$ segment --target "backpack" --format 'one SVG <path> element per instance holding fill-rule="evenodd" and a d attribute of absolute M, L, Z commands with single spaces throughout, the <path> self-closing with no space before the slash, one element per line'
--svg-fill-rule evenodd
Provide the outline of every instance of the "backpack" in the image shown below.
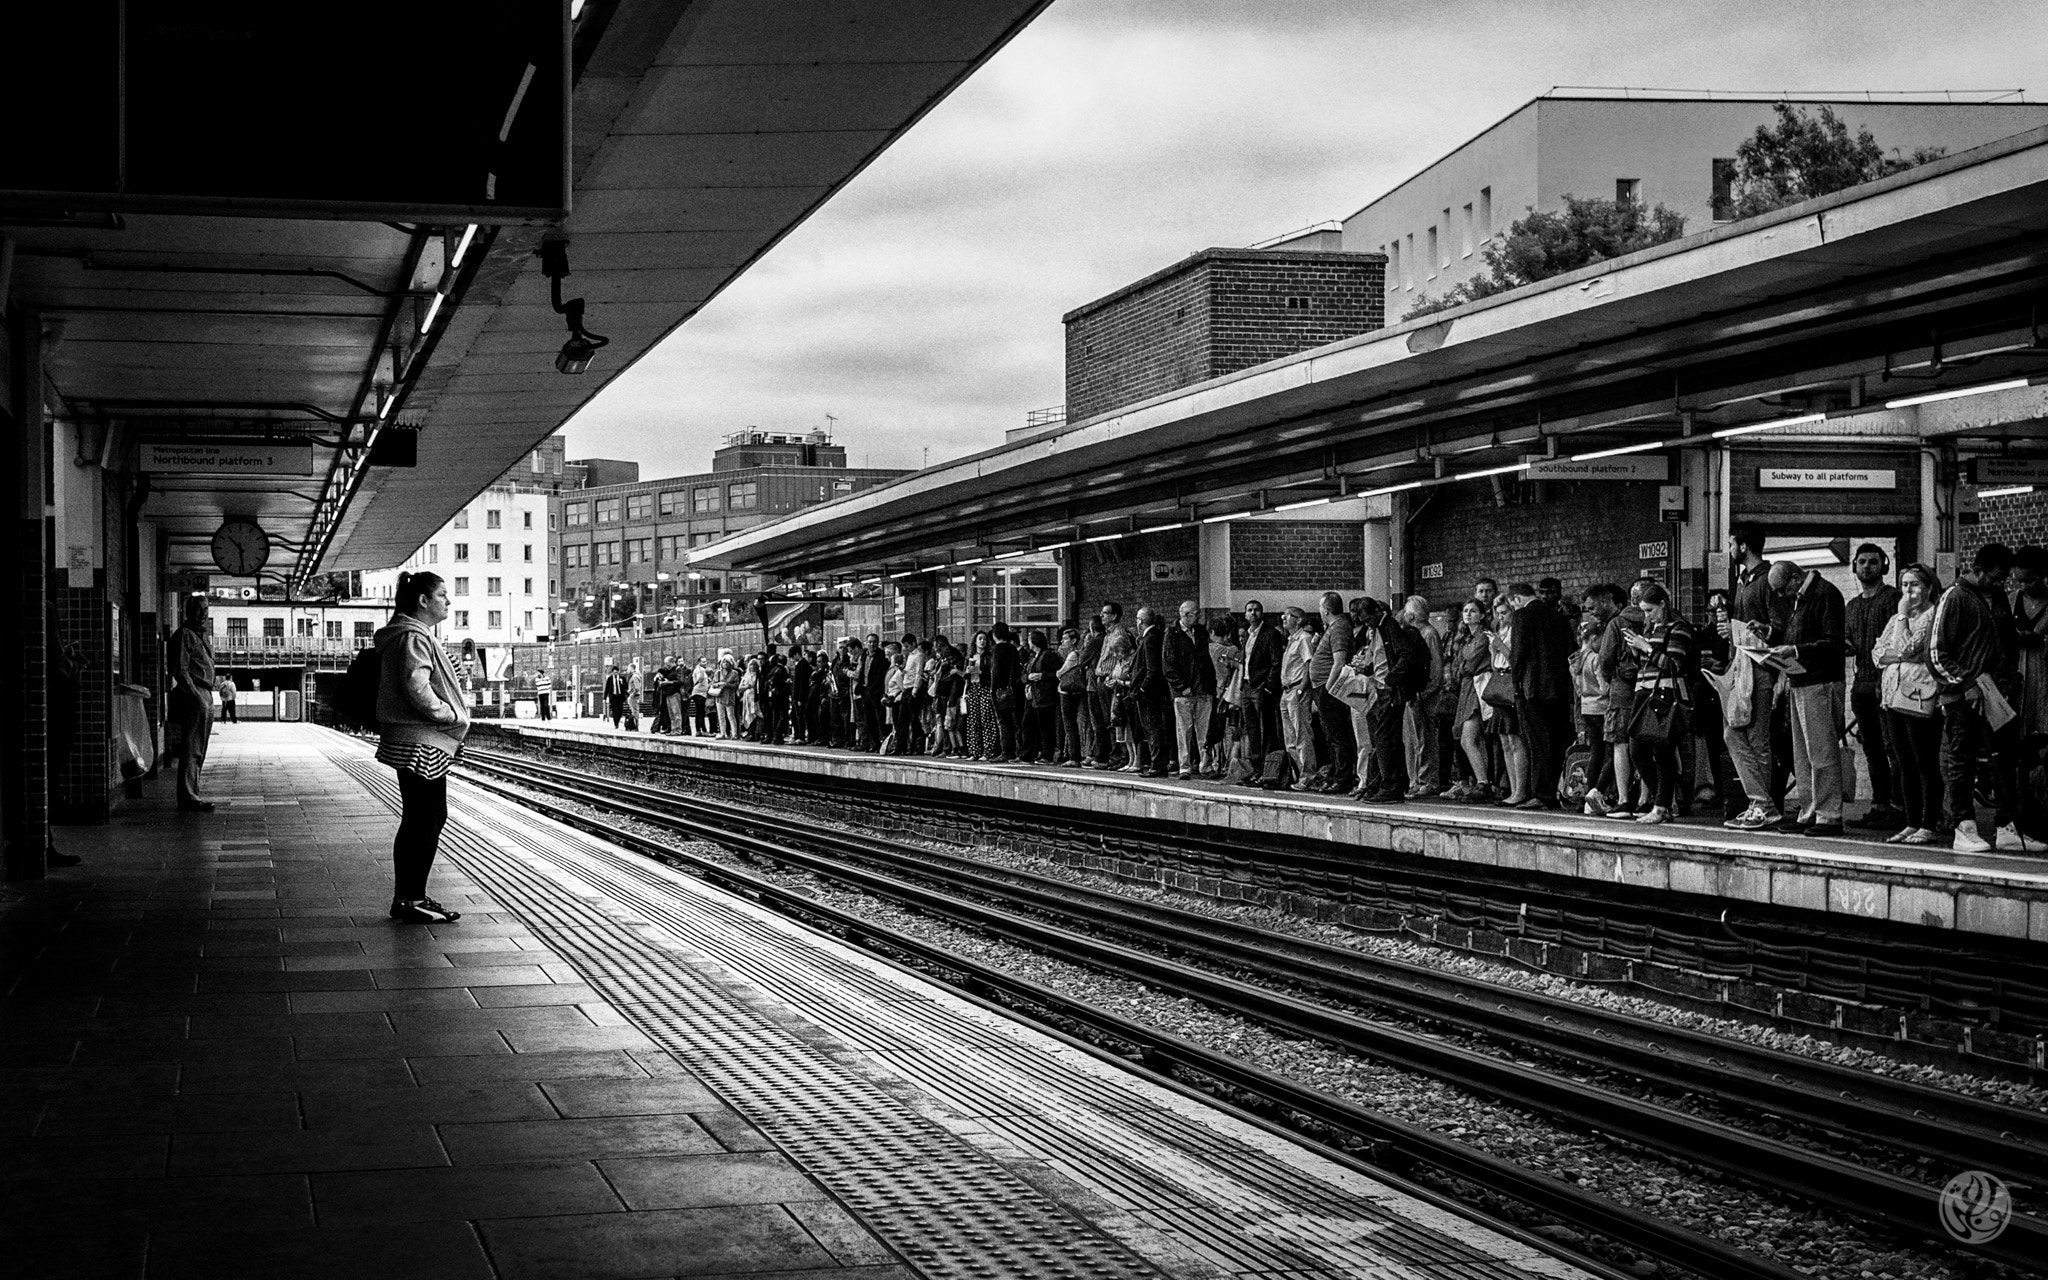
<path fill-rule="evenodd" d="M 374 645 L 360 649 L 353 659 L 344 677 L 337 713 L 343 725 L 364 732 L 378 732 L 379 728 L 376 712 L 378 693 L 381 682 L 381 655 Z"/>
<path fill-rule="evenodd" d="M 1426 643 L 1413 629 L 1397 623 L 1383 629 L 1381 633 L 1387 654 L 1389 687 L 1404 700 L 1414 699 L 1430 684 L 1430 656 Z"/>
<path fill-rule="evenodd" d="M 1268 753 L 1264 759 L 1258 785 L 1267 790 L 1287 790 L 1293 785 L 1296 772 L 1292 758 L 1284 749 Z"/>

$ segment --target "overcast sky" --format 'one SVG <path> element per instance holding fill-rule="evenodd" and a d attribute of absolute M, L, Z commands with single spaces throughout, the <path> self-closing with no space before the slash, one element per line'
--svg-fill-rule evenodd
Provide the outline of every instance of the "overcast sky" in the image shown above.
<path fill-rule="evenodd" d="M 1760 3 L 1468 2 L 1401 4 L 1357 0 L 1060 0 L 802 227 L 567 424 L 569 455 L 638 459 L 647 477 L 705 469 L 720 436 L 751 425 L 786 432 L 824 426 L 829 413 L 854 465 L 914 467 L 991 447 L 1031 409 L 1062 402 L 1062 313 L 1206 246 L 1239 246 L 1352 212 L 1552 85 L 1617 85 L 1776 91 L 2022 88 L 2041 101 L 2041 50 L 2048 47 L 2048 3 L 1951 0 L 1943 4 L 1776 0 Z"/>

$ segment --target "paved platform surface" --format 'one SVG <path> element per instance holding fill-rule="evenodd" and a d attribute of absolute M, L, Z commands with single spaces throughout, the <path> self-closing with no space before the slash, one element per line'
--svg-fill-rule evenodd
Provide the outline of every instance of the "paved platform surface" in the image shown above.
<path fill-rule="evenodd" d="M 176 815 L 162 799 L 130 805 L 109 828 L 60 829 L 60 841 L 88 859 L 25 895 L 0 924 L 0 1273 L 10 1277 L 625 1277 L 762 1275 L 804 1279 L 1005 1276 L 1576 1277 L 1570 1265 L 1368 1178 L 728 895 L 459 785 L 433 892 L 467 914 L 449 926 L 396 926 L 385 917 L 395 787 L 364 744 L 309 726 L 244 724 L 217 735 L 209 787 L 223 803 L 215 815 Z"/>
<path fill-rule="evenodd" d="M 1770 833 L 1738 833 L 1708 823 L 1648 827 L 1569 814 L 1533 813 L 1432 801 L 1386 806 L 1300 793 L 1274 793 L 1211 782 L 1152 779 L 1105 771 L 872 755 L 841 750 L 617 731 L 600 721 L 578 720 L 542 725 L 525 721 L 488 722 L 488 732 L 526 739 L 633 745 L 650 752 L 803 775 L 882 780 L 1051 806 L 1127 815 L 1160 822 L 1314 838 L 1459 862 L 1641 886 L 1725 900 L 1754 902 L 2006 937 L 2048 941 L 2048 859 L 1886 845 L 1881 840 L 1807 839 Z"/>

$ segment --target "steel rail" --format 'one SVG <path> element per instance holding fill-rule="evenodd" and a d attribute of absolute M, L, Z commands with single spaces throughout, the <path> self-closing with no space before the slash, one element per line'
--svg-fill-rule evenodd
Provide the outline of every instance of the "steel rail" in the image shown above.
<path fill-rule="evenodd" d="M 1482 1055 L 1303 1000 L 1023 917 L 710 822 L 612 800 L 608 806 L 669 830 L 790 865 L 1046 954 L 1158 986 L 1307 1038 L 1338 1045 L 1615 1138 L 1709 1167 L 1915 1235 L 1930 1235 L 1940 1220 L 1937 1190 L 1925 1185 L 1551 1073 Z M 2048 1253 L 2048 1222 L 2017 1215 L 2001 1237 L 1970 1249 L 2024 1268 Z M 577 774 L 573 785 L 538 784 L 589 804 L 602 783 Z M 501 793 L 525 801 L 516 791 L 492 786 Z"/>
<path fill-rule="evenodd" d="M 1136 939 L 1143 944 L 1251 972 L 1332 999 L 1369 1004 L 1517 1046 L 1541 1050 L 1599 1070 L 1618 1070 L 1670 1090 L 1708 1095 L 1721 1102 L 1858 1139 L 1876 1138 L 1910 1155 L 1962 1169 L 1984 1169 L 2012 1181 L 2036 1184 L 2048 1177 L 2048 1115 L 2010 1107 L 1565 1000 L 1130 898 L 1009 867 L 993 873 L 977 860 L 870 836 L 821 830 L 802 833 L 803 842 L 909 874 L 940 879 L 1022 908 Z M 647 804 L 688 806 L 723 823 L 774 830 L 787 826 L 770 815 L 692 796 L 686 801 L 651 788 L 576 773 L 577 786 Z M 484 766 L 506 773 L 566 780 L 569 771 L 485 753 Z"/>
<path fill-rule="evenodd" d="M 1666 894 L 1623 886 L 1597 886 L 1607 897 L 1596 902 L 1540 885 L 1474 883 L 1398 855 L 1370 863 L 1308 849 L 1222 842 L 1196 828 L 1138 827 L 1119 815 L 1060 810 L 1002 797 L 972 796 L 902 783 L 890 789 L 929 812 L 935 809 L 1001 830 L 1044 838 L 1048 822 L 1063 836 L 1100 840 L 1106 850 L 1137 849 L 1169 863 L 1193 864 L 1202 874 L 1258 881 L 1279 888 L 1368 903 L 1403 891 L 1422 897 L 1441 896 L 1446 913 L 1459 909 L 1486 914 L 1481 927 L 1507 935 L 1549 940 L 1602 954 L 1694 968 L 1742 982 L 1744 964 L 1764 969 L 1773 950 L 1802 952 L 1808 968 L 1824 968 L 1829 960 L 1916 972 L 1917 990 L 1878 991 L 1873 996 L 1957 1018 L 1998 1016 L 2000 1007 L 1977 990 L 1964 1005 L 1950 995 L 1992 982 L 2040 1009 L 2048 1009 L 2048 965 L 2029 963 L 2013 948 L 1996 952 L 1995 978 L 1986 975 L 1983 957 L 1887 934 L 1904 928 L 1876 921 L 1871 932 L 1830 935 L 1828 922 L 1795 928 L 1767 916 L 1732 922 L 1723 911 L 1685 909 Z M 643 769 L 652 763 L 733 781 L 762 782 L 738 767 L 692 759 L 651 757 L 644 751 L 600 744 L 548 745 L 559 754 L 615 758 Z M 801 783 L 811 789 L 873 804 L 877 794 L 872 782 L 806 774 Z M 1622 907 L 1633 917 L 1626 923 L 1587 912 L 1590 906 Z M 1529 924 L 1520 907 L 1554 916 L 1555 928 Z M 1753 958 L 1742 962 L 1709 952 L 1741 949 Z M 2028 1016 L 2013 1008 L 2005 1020 L 2022 1025 Z M 1756 979 L 1786 986 L 1784 974 Z M 1573 929 L 1603 930 L 1600 937 L 1572 933 Z M 1956 967 L 1960 960 L 1978 965 L 1976 973 Z M 1690 955 L 1642 954 L 1675 949 Z M 1996 948 L 2004 941 L 1987 937 L 1984 944 Z"/>
<path fill-rule="evenodd" d="M 1422 1165 L 1553 1216 L 1574 1227 L 1613 1239 L 1656 1261 L 1719 1280 L 1806 1280 L 1790 1268 L 1433 1132 L 1243 1062 L 828 904 L 766 878 L 603 823 L 489 779 L 471 776 L 464 780 L 576 829 L 686 868 L 693 875 L 788 915 L 824 923 L 850 940 L 898 964 L 900 956 L 952 975 L 967 994 L 994 994 L 1013 1017 L 1019 1006 L 1040 1012 L 1025 1015 L 1066 1040 L 1075 1038 L 1058 1024 L 1078 1026 L 1133 1049 L 1141 1064 L 1152 1071 L 1179 1068 L 1200 1075 L 1274 1113 L 1297 1116 L 1365 1145 L 1362 1154 L 1304 1135 L 1298 1122 L 1279 1125 L 1295 1140 L 1309 1143 L 1341 1162 L 1403 1184 L 1402 1169 Z M 1459 1202 L 1458 1211 L 1604 1276 L 1620 1276 L 1616 1269 Z M 798 860 L 801 852 L 728 832 L 717 843 L 743 841 L 759 855 L 776 860 Z M 1441 1193 L 1417 1187 L 1428 1198 L 1441 1200 Z M 475 773 L 458 764 L 457 775 Z M 1166 1082 L 1188 1087 L 1167 1074 Z"/>

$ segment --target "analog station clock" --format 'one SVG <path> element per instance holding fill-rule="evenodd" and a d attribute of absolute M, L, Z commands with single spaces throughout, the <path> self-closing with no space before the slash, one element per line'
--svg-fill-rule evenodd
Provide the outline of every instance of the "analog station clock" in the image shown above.
<path fill-rule="evenodd" d="M 225 575 L 240 577 L 254 576 L 266 565 L 270 552 L 269 537 L 255 521 L 239 518 L 229 518 L 217 529 L 211 540 L 211 552 L 215 563 Z"/>

